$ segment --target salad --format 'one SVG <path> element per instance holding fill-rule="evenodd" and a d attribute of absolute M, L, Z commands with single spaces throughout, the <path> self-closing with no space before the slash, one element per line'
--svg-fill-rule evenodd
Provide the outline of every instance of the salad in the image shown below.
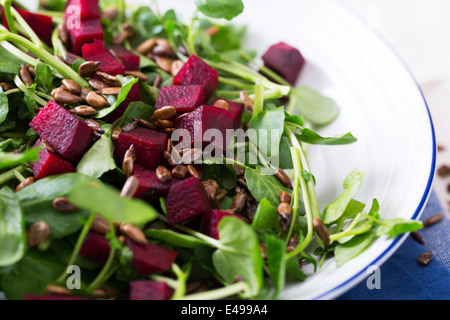
<path fill-rule="evenodd" d="M 377 237 L 392 237 L 422 228 L 422 222 L 399 219 L 383 219 L 377 199 L 367 204 L 356 199 L 365 174 L 357 168 L 343 181 L 343 193 L 324 208 L 318 206 L 314 173 L 309 169 L 308 145 L 342 145 L 358 142 L 351 132 L 331 137 L 322 137 L 316 130 L 334 121 L 339 115 L 339 107 L 333 100 L 308 87 L 296 84 L 307 60 L 298 49 L 284 42 L 275 44 L 262 53 L 244 48 L 245 27 L 229 22 L 245 10 L 243 0 L 195 0 L 197 9 L 189 22 L 182 21 L 175 10 L 161 12 L 156 5 L 129 8 L 123 0 L 41 0 L 39 12 L 30 12 L 17 1 L 0 0 L 2 17 L 0 33 L 0 290 L 8 299 L 49 300 L 115 299 L 150 300 L 277 299 L 287 283 L 301 283 L 311 275 L 303 266 L 310 265 L 318 272 L 326 259 L 334 259 L 338 267 L 345 268 L 345 264 L 366 250 Z"/>

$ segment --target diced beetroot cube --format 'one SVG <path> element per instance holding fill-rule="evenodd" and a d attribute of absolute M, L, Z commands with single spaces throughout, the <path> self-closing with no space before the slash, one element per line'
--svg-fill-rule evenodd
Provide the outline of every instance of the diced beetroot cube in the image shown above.
<path fill-rule="evenodd" d="M 218 71 L 207 64 L 202 60 L 195 55 L 191 55 L 188 60 L 174 78 L 173 85 L 202 85 L 204 90 L 205 100 L 206 101 L 211 97 L 218 87 Z"/>
<path fill-rule="evenodd" d="M 61 157 L 45 148 L 39 152 L 38 161 L 30 164 L 32 170 L 36 179 L 41 179 L 50 176 L 62 174 L 76 171 L 75 167 L 70 163 L 61 158 Z M 39 139 L 35 145 L 36 146 L 41 145 L 41 139 Z"/>
<path fill-rule="evenodd" d="M 99 5 L 97 0 L 69 0 L 66 6 L 65 13 L 65 19 L 67 20 L 70 15 L 77 15 L 81 20 L 94 19 L 100 19 L 101 15 Z M 75 6 L 72 9 L 71 6 Z"/>
<path fill-rule="evenodd" d="M 94 133 L 92 129 L 57 103 L 52 100 L 41 110 L 31 122 L 30 126 L 41 138 L 46 140 L 55 150 L 57 154 L 61 156 L 66 160 L 72 163 L 77 163 L 89 148 L 91 144 Z"/>
<path fill-rule="evenodd" d="M 166 271 L 170 269 L 176 258 L 178 254 L 178 252 L 153 243 L 148 243 L 145 245 L 141 245 L 134 242 L 127 238 L 127 245 L 133 254 L 132 264 L 140 276 L 147 275 L 152 273 Z"/>
<path fill-rule="evenodd" d="M 145 280 L 138 280 L 130 282 L 130 300 L 170 300 L 173 294 L 173 289 L 168 286 L 166 282 L 161 282 Z"/>
<path fill-rule="evenodd" d="M 175 184 L 169 191 L 166 201 L 167 217 L 169 226 L 184 222 L 191 219 L 202 215 L 211 210 L 209 198 L 204 188 L 202 183 L 199 179 L 192 177 Z"/>
<path fill-rule="evenodd" d="M 136 156 L 136 163 L 141 165 L 149 169 L 155 169 L 161 163 L 163 151 L 166 149 L 168 139 L 167 134 L 143 128 L 139 128 L 134 130 L 120 134 L 115 148 L 114 155 L 116 159 L 123 159 L 124 155 L 131 145 L 134 145 Z"/>
<path fill-rule="evenodd" d="M 139 88 L 139 86 L 136 82 L 136 84 L 132 86 L 132 87 L 128 93 L 127 98 L 112 112 L 103 118 L 103 120 L 107 123 L 112 123 L 116 121 L 118 119 L 123 116 L 124 113 L 128 107 L 131 102 L 134 102 L 141 101 L 141 98 Z"/>
<path fill-rule="evenodd" d="M 157 194 L 163 196 L 167 196 L 168 193 L 171 187 L 177 183 L 179 183 L 181 180 L 174 178 L 167 182 L 163 183 L 157 179 L 155 170 L 150 170 L 144 167 L 139 165 L 135 165 L 134 172 L 134 176 L 139 179 L 139 187 L 135 195 L 136 198 L 146 199 L 148 195 L 151 190 L 156 191 Z"/>
<path fill-rule="evenodd" d="M 117 56 L 125 67 L 127 71 L 138 71 L 140 67 L 140 56 L 135 54 L 132 52 L 121 46 L 108 46 L 107 49 L 110 50 L 114 50 Z"/>
<path fill-rule="evenodd" d="M 67 27 L 70 39 L 71 47 L 71 51 L 77 55 L 81 55 L 82 51 L 82 47 L 86 44 L 92 43 L 95 41 L 102 41 L 104 36 L 103 30 L 100 19 L 92 19 L 88 20 L 84 20 L 80 21 L 79 28 L 71 28 Z"/>
<path fill-rule="evenodd" d="M 107 262 L 110 252 L 110 246 L 108 241 L 105 237 L 105 235 L 99 233 L 94 231 L 90 231 L 86 237 L 79 254 L 83 257 L 88 258 L 100 262 Z"/>
<path fill-rule="evenodd" d="M 46 44 L 51 47 L 52 46 L 51 37 L 53 26 L 52 18 L 50 16 L 33 13 L 26 10 L 18 9 L 20 8 L 15 8 L 16 10 L 27 23 L 40 39 Z M 4 12 L 4 8 L 2 6 L 2 22 L 5 27 L 9 29 L 8 23 L 5 16 Z"/>
<path fill-rule="evenodd" d="M 165 106 L 174 106 L 177 111 L 177 115 L 191 112 L 205 103 L 203 88 L 201 85 L 193 85 L 183 86 L 180 85 L 176 86 L 168 86 L 161 88 L 156 105 L 156 109 L 159 109 Z"/>
<path fill-rule="evenodd" d="M 224 99 L 218 97 L 214 99 L 211 103 L 211 105 L 214 105 L 216 101 L 220 100 L 224 100 L 228 102 L 229 106 L 229 110 L 228 111 L 234 115 L 234 128 L 236 129 L 240 128 L 241 124 L 242 117 L 244 109 L 244 104 L 237 102 L 235 102 Z"/>
<path fill-rule="evenodd" d="M 295 85 L 302 69 L 305 63 L 305 60 L 299 50 L 285 43 L 281 42 L 272 46 L 271 46 L 263 56 L 262 59 L 264 61 L 264 65 L 282 77 L 288 82 L 292 85 Z"/>
<path fill-rule="evenodd" d="M 218 239 L 219 239 L 218 225 L 222 219 L 223 217 L 230 216 L 242 219 L 240 216 L 224 211 L 218 210 L 211 210 L 204 215 L 203 220 L 203 233 L 213 238 Z"/>
<path fill-rule="evenodd" d="M 72 300 L 80 300 L 78 301 L 85 300 L 91 300 L 85 297 L 69 295 L 59 295 L 53 294 L 55 295 L 25 295 L 22 300 L 37 301 L 54 301 L 61 300 L 59 301 Z"/>
<path fill-rule="evenodd" d="M 99 40 L 96 40 L 92 43 L 84 44 L 81 50 L 83 59 L 90 61 L 101 61 L 100 65 L 99 70 L 108 74 L 113 75 L 123 74 L 126 70 L 124 65 L 113 56 L 105 47 L 103 41 Z"/>
<path fill-rule="evenodd" d="M 234 130 L 234 126 L 235 118 L 233 114 L 224 109 L 212 106 L 201 106 L 195 110 L 175 122 L 175 129 L 185 129 L 190 133 L 192 146 L 194 146 L 196 141 L 198 145 L 201 140 L 203 149 L 210 144 L 216 149 L 226 150 L 227 129 Z M 210 129 L 214 129 L 218 130 L 217 134 L 221 134 L 222 140 L 206 141 L 205 132 Z M 199 132 L 196 137 L 195 132 Z M 199 135 L 201 132 L 201 138 Z"/>

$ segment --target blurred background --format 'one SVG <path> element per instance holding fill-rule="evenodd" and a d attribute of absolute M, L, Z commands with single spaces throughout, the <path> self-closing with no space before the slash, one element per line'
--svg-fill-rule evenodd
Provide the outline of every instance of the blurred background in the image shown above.
<path fill-rule="evenodd" d="M 440 147 L 437 156 L 437 169 L 444 165 L 450 166 L 450 37 L 448 32 L 450 28 L 450 20 L 448 16 L 450 9 L 450 1 L 444 0 L 338 0 L 365 20 L 367 25 L 383 36 L 408 66 L 421 88 L 428 103 L 435 127 L 437 143 Z M 450 177 L 435 176 L 434 189 L 446 214 L 450 219 Z"/>

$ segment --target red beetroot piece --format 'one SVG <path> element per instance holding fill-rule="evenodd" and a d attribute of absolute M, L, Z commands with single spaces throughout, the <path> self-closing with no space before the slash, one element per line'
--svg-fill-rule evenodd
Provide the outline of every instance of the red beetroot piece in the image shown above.
<path fill-rule="evenodd" d="M 211 210 L 204 215 L 203 220 L 203 233 L 213 238 L 218 239 L 219 239 L 218 225 L 222 219 L 223 218 L 227 216 L 234 217 L 241 219 L 243 219 L 241 217 L 234 214 L 229 213 L 229 212 L 218 210 Z"/>
<path fill-rule="evenodd" d="M 30 126 L 41 138 L 46 140 L 53 147 L 57 154 L 73 164 L 78 162 L 91 145 L 94 134 L 92 129 L 57 103 L 52 100 L 41 110 L 31 122 Z"/>
<path fill-rule="evenodd" d="M 166 206 L 168 222 L 169 226 L 185 222 L 193 218 L 201 216 L 211 210 L 209 199 L 201 181 L 194 177 L 183 180 L 170 188 L 166 201 Z"/>
<path fill-rule="evenodd" d="M 33 13 L 26 10 L 15 8 L 16 10 L 27 23 L 40 39 L 46 44 L 51 47 L 52 45 L 51 41 L 51 37 L 53 26 L 52 18 L 49 16 Z M 9 29 L 8 23 L 5 16 L 4 12 L 4 8 L 2 6 L 2 22 L 5 27 Z"/>
<path fill-rule="evenodd" d="M 138 280 L 130 282 L 130 300 L 170 300 L 173 294 L 173 290 L 168 286 L 166 282 L 161 282 L 145 280 Z"/>
<path fill-rule="evenodd" d="M 151 274 L 156 272 L 160 272 L 169 270 L 174 262 L 179 252 L 171 250 L 159 245 L 152 243 L 148 243 L 144 245 L 137 244 L 129 239 L 127 239 L 127 245 L 132 252 L 133 256 L 132 263 L 134 267 L 138 274 L 142 276 Z"/>
<path fill-rule="evenodd" d="M 141 98 L 139 88 L 139 86 L 136 82 L 135 86 L 134 84 L 128 93 L 128 94 L 125 100 L 112 112 L 103 118 L 104 121 L 108 123 L 112 123 L 116 121 L 118 119 L 123 116 L 124 113 L 128 107 L 131 102 L 134 102 L 141 101 Z"/>
<path fill-rule="evenodd" d="M 119 74 L 123 74 L 126 70 L 124 65 L 113 56 L 105 47 L 103 41 L 99 40 L 96 40 L 92 43 L 84 44 L 81 50 L 83 59 L 90 61 L 102 61 L 98 70 L 114 76 Z"/>
<path fill-rule="evenodd" d="M 190 133 L 192 146 L 200 145 L 205 149 L 209 144 L 215 149 L 222 150 L 226 150 L 227 129 L 234 130 L 234 126 L 235 118 L 233 114 L 226 110 L 212 106 L 202 106 L 185 116 L 175 122 L 175 129 L 185 129 Z M 205 136 L 205 132 L 211 129 L 217 130 L 215 136 L 210 142 Z M 221 139 L 217 140 L 219 135 Z M 213 131 L 209 131 L 210 134 Z"/>
<path fill-rule="evenodd" d="M 50 176 L 68 173 L 76 171 L 75 167 L 70 163 L 61 158 L 61 157 L 45 148 L 44 148 L 39 152 L 38 161 L 36 162 L 30 163 L 30 166 L 36 179 L 41 179 Z M 42 141 L 40 138 L 36 143 L 35 146 L 41 145 Z"/>
<path fill-rule="evenodd" d="M 240 128 L 244 109 L 244 105 L 242 103 L 230 101 L 225 99 L 219 98 L 215 98 L 211 103 L 211 105 L 213 105 L 219 100 L 223 100 L 229 103 L 229 109 L 228 111 L 234 116 L 234 129 L 236 129 Z"/>
<path fill-rule="evenodd" d="M 84 20 L 80 21 L 79 28 L 69 28 L 66 20 L 66 25 L 70 40 L 71 50 L 74 54 L 81 55 L 82 51 L 82 47 L 86 44 L 92 43 L 95 41 L 102 41 L 104 36 L 103 30 L 100 19 L 92 19 L 88 20 Z"/>
<path fill-rule="evenodd" d="M 137 55 L 132 52 L 121 46 L 108 46 L 107 49 L 110 50 L 114 50 L 114 51 L 117 56 L 121 61 L 127 71 L 138 71 L 140 66 L 140 56 Z"/>
<path fill-rule="evenodd" d="M 109 256 L 110 252 L 110 246 L 108 241 L 105 237 L 105 235 L 99 233 L 94 231 L 90 231 L 86 237 L 79 254 L 83 257 L 100 262 L 106 262 Z"/>
<path fill-rule="evenodd" d="M 264 61 L 264 65 L 285 79 L 289 83 L 292 85 L 295 85 L 302 69 L 305 63 L 305 60 L 299 50 L 285 43 L 281 42 L 272 46 L 271 46 L 263 56 L 262 59 Z"/>
<path fill-rule="evenodd" d="M 177 115 L 191 112 L 205 103 L 203 88 L 201 85 L 191 85 L 185 86 L 180 85 L 176 86 L 168 86 L 161 88 L 156 105 L 156 109 L 159 109 L 165 106 L 174 106 L 177 111 Z"/>
<path fill-rule="evenodd" d="M 174 78 L 173 85 L 202 85 L 206 102 L 218 88 L 218 71 L 207 64 L 202 60 L 195 55 L 191 55 L 188 60 Z"/>
<path fill-rule="evenodd" d="M 169 191 L 172 186 L 178 183 L 182 180 L 172 178 L 169 182 L 163 183 L 157 179 L 155 170 L 150 170 L 144 167 L 139 165 L 135 165 L 134 172 L 134 176 L 139 179 L 139 187 L 135 195 L 136 198 L 146 199 L 151 191 L 155 191 L 158 195 L 163 196 L 167 196 Z"/>
<path fill-rule="evenodd" d="M 120 134 L 115 148 L 114 155 L 116 159 L 123 159 L 124 155 L 131 145 L 134 145 L 136 156 L 136 163 L 141 165 L 149 169 L 156 169 L 163 159 L 162 155 L 167 146 L 167 141 L 168 139 L 167 134 L 142 128 L 139 128 L 134 130 Z"/>
<path fill-rule="evenodd" d="M 69 0 L 66 6 L 65 13 L 65 18 L 66 20 L 70 17 L 74 15 L 81 20 L 96 19 L 100 19 L 101 15 L 99 5 L 97 0 Z"/>

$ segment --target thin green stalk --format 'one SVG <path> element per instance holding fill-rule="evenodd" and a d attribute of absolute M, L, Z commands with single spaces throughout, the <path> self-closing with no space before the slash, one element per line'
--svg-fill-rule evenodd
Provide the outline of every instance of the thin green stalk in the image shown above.
<path fill-rule="evenodd" d="M 21 165 L 17 167 L 1 174 L 0 175 L 0 185 L 5 183 L 15 178 L 17 172 L 21 173 L 26 170 L 26 167 L 23 165 Z"/>
<path fill-rule="evenodd" d="M 219 83 L 226 85 L 229 85 L 240 89 L 247 90 L 254 90 L 254 86 L 251 84 L 238 79 L 228 78 L 220 76 L 219 77 Z"/>
<path fill-rule="evenodd" d="M 217 300 L 232 296 L 240 293 L 244 293 L 248 295 L 250 290 L 248 285 L 244 282 L 240 282 L 218 289 L 208 291 L 189 295 L 186 296 L 179 300 Z"/>
<path fill-rule="evenodd" d="M 74 264 L 83 244 L 85 239 L 91 228 L 91 226 L 96 215 L 95 213 L 91 213 L 88 219 L 84 225 L 76 243 L 75 247 L 69 260 L 67 264 L 67 267 L 72 265 Z M 63 283 L 65 280 L 68 274 L 64 271 L 62 275 L 58 278 L 57 283 Z"/>
<path fill-rule="evenodd" d="M 42 106 L 46 107 L 47 102 L 41 98 L 32 90 L 28 89 L 28 87 L 22 82 L 20 78 L 16 75 L 14 79 L 14 81 L 17 87 L 22 91 L 30 96 L 35 101 Z"/>
<path fill-rule="evenodd" d="M 15 26 L 15 23 L 12 16 L 11 8 L 12 0 L 4 0 L 6 1 L 2 1 L 1 5 L 2 4 L 4 8 L 4 13 L 8 26 L 12 33 L 17 33 L 17 30 Z"/>
<path fill-rule="evenodd" d="M 10 43 L 5 41 L 0 41 L 0 45 L 13 55 L 28 64 L 35 67 L 38 63 L 38 61 L 29 55 L 25 53 Z M 4 30 L 1 28 L 1 24 L 0 26 L 0 30 Z"/>
<path fill-rule="evenodd" d="M 165 282 L 169 285 L 168 286 L 175 290 L 176 289 L 178 285 L 178 281 L 171 278 L 170 278 L 156 274 L 154 274 L 149 276 L 152 280 L 160 282 Z"/>
<path fill-rule="evenodd" d="M 54 50 L 54 54 L 56 55 L 60 55 L 63 59 L 65 59 L 67 54 L 67 51 L 59 36 L 58 28 L 55 28 L 52 34 L 52 35 L 51 39 Z"/>
<path fill-rule="evenodd" d="M 183 272 L 183 271 L 178 265 L 174 264 L 172 266 L 172 272 L 174 272 L 178 279 L 176 289 L 175 287 L 174 293 L 171 299 L 176 300 L 180 299 L 186 295 L 186 282 L 189 276 L 190 271 L 190 267 L 187 272 Z"/>
<path fill-rule="evenodd" d="M 330 240 L 330 244 L 331 243 L 341 238 L 346 236 L 351 235 L 351 230 L 353 229 L 363 216 L 361 213 L 355 217 L 347 228 L 341 232 L 333 234 L 329 236 Z"/>
<path fill-rule="evenodd" d="M 25 178 L 19 171 L 15 170 L 13 172 L 16 178 L 21 182 L 22 182 L 26 179 Z"/>
<path fill-rule="evenodd" d="M 18 25 L 21 29 L 20 31 L 28 36 L 31 41 L 41 50 L 45 49 L 45 46 L 41 40 L 36 34 L 34 31 L 16 10 L 15 10 L 12 6 L 11 11 L 13 13 Z"/>
<path fill-rule="evenodd" d="M 260 82 L 257 82 L 255 85 L 255 92 L 253 98 L 253 104 L 254 102 L 253 109 L 253 117 L 262 112 L 264 107 L 264 88 Z"/>
<path fill-rule="evenodd" d="M 110 273 L 112 265 L 113 265 L 116 251 L 116 248 L 112 247 L 111 248 L 110 253 L 107 261 L 101 271 L 93 282 L 89 285 L 88 290 L 92 291 L 96 289 L 106 282 Z"/>

